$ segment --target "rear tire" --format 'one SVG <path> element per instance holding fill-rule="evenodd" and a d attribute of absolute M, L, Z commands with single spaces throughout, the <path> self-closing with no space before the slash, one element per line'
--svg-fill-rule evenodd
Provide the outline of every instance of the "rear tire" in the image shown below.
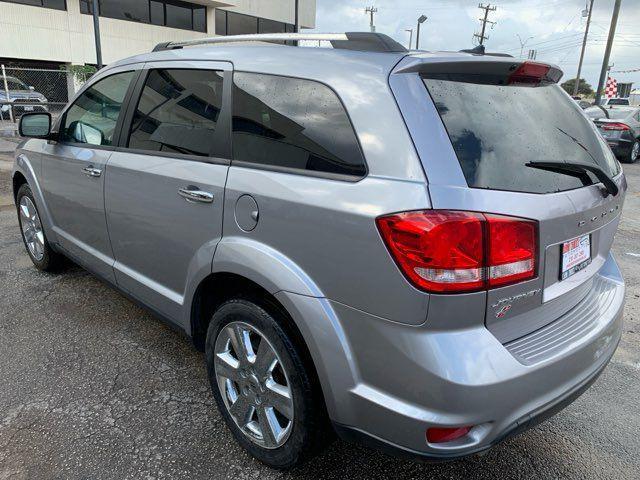
<path fill-rule="evenodd" d="M 247 452 L 268 466 L 279 469 L 289 469 L 304 462 L 322 450 L 331 437 L 323 401 L 304 363 L 303 358 L 277 317 L 253 302 L 239 297 L 223 303 L 215 312 L 209 325 L 205 347 L 208 374 L 213 394 L 222 417 L 238 442 Z M 274 390 L 286 393 L 277 397 L 272 396 Z M 271 364 L 271 373 L 262 367 Z M 236 349 L 247 353 L 238 354 Z"/>
<path fill-rule="evenodd" d="M 637 139 L 633 145 L 630 151 L 629 157 L 628 159 L 629 163 L 636 163 L 640 158 L 640 139 Z"/>
<path fill-rule="evenodd" d="M 22 239 L 26 250 L 33 264 L 40 270 L 50 272 L 58 271 L 64 263 L 64 257 L 52 249 L 47 239 L 41 223 L 41 218 L 37 208 L 33 194 L 28 184 L 25 183 L 20 187 L 16 196 L 16 204 L 19 223 Z"/>

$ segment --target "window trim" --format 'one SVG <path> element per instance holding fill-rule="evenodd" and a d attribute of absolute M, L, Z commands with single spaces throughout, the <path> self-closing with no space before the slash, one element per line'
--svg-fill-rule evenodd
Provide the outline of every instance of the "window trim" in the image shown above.
<path fill-rule="evenodd" d="M 60 144 L 64 145 L 103 150 L 115 150 L 119 144 L 122 131 L 122 125 L 125 118 L 125 114 L 128 109 L 129 101 L 139 78 L 141 71 L 138 65 L 129 65 L 125 67 L 115 68 L 87 83 L 83 87 L 69 103 L 65 107 L 56 125 L 54 133 L 56 142 Z M 63 131 L 67 116 L 69 110 L 86 91 L 101 81 L 118 74 L 126 73 L 133 72 L 134 74 L 123 99 L 119 115 L 114 129 L 114 133 L 111 145 L 93 145 L 85 143 L 65 141 L 62 138 Z"/>
<path fill-rule="evenodd" d="M 0 0 L 0 2 L 12 3 L 13 4 L 31 7 L 42 8 L 59 11 L 68 11 L 68 9 L 67 0 L 64 0 L 64 9 L 61 9 L 53 7 L 45 6 L 43 0 L 40 0 L 42 4 L 40 5 L 34 5 L 23 3 L 18 1 L 10 0 Z"/>
<path fill-rule="evenodd" d="M 364 170 L 363 175 L 353 175 L 309 170 L 265 164 L 243 160 L 233 160 L 233 126 L 231 121 L 231 148 L 230 157 L 232 166 L 292 174 L 304 176 L 357 183 L 369 176 L 370 170 L 359 137 L 352 120 L 351 116 L 342 99 L 336 90 L 325 82 L 319 80 L 288 75 L 274 74 L 255 71 L 241 70 L 233 70 L 233 74 L 238 73 L 244 73 L 258 75 L 266 75 L 304 81 L 315 82 L 328 88 L 335 96 L 342 107 L 345 113 L 354 135 L 357 147 L 360 153 L 363 162 Z M 231 119 L 233 119 L 233 87 L 234 85 L 232 77 L 231 82 Z"/>
<path fill-rule="evenodd" d="M 232 66 L 230 62 L 216 61 L 159 61 L 145 63 L 142 67 L 128 102 L 121 127 L 117 145 L 115 151 L 148 156 L 159 156 L 203 163 L 219 164 L 229 166 L 231 162 L 231 122 Z M 222 72 L 223 80 L 223 87 L 221 111 L 217 122 L 225 133 L 221 134 L 225 140 L 219 146 L 218 156 L 201 156 L 169 152 L 154 151 L 138 149 L 128 147 L 129 134 L 135 112 L 147 79 L 151 70 L 205 70 Z"/>

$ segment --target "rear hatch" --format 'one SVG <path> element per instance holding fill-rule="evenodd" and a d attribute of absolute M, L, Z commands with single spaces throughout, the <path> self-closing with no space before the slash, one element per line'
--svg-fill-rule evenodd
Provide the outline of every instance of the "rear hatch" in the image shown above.
<path fill-rule="evenodd" d="M 556 83 L 562 74 L 557 68 L 503 57 L 464 55 L 425 55 L 408 58 L 397 67 L 390 81 L 425 168 L 433 208 L 491 213 L 535 220 L 538 224 L 536 275 L 533 279 L 486 291 L 485 324 L 504 344 L 539 329 L 570 310 L 588 294 L 595 275 L 607 260 L 619 219 L 626 185 L 620 166 L 594 124 Z M 567 164 L 581 167 L 568 169 Z"/>

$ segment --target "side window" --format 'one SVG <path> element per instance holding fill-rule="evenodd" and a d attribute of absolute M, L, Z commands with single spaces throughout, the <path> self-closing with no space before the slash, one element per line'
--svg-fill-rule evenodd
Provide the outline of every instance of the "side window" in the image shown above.
<path fill-rule="evenodd" d="M 222 102 L 223 77 L 221 72 L 209 70 L 176 70 L 152 70 L 148 75 L 133 118 L 128 144 L 130 148 L 143 150 L 169 152 L 201 156 L 210 156 L 213 146 L 214 136 Z"/>
<path fill-rule="evenodd" d="M 366 167 L 354 131 L 342 104 L 334 92 L 325 85 L 312 81 L 278 76 L 236 72 L 234 76 L 233 103 L 233 160 L 308 171 L 341 174 L 360 177 L 365 175 Z"/>
<path fill-rule="evenodd" d="M 69 142 L 82 143 L 93 145 L 112 145 L 116 125 L 125 95 L 136 72 L 130 71 L 112 75 L 97 82 L 84 91 L 67 111 L 65 115 L 64 123 L 61 129 L 61 140 Z"/>

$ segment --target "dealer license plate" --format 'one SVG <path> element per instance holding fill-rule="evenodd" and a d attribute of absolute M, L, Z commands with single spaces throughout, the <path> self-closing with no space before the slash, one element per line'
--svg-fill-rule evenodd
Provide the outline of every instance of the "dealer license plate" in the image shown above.
<path fill-rule="evenodd" d="M 560 279 L 564 280 L 581 270 L 587 267 L 591 262 L 591 248 L 590 235 L 586 235 L 573 239 L 563 243 L 561 252 L 562 256 L 561 265 L 561 274 Z"/>

